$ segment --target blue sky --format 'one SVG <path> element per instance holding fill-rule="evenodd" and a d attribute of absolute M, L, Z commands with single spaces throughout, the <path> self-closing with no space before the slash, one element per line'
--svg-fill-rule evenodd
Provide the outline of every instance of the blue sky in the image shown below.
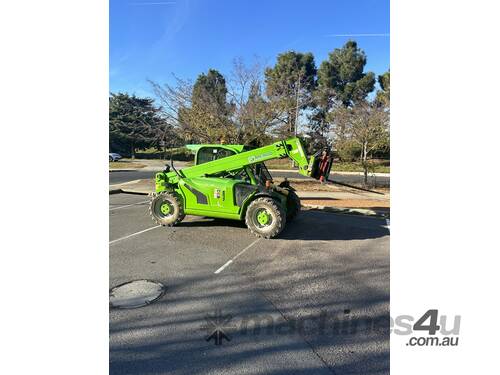
<path fill-rule="evenodd" d="M 159 82 L 172 82 L 172 73 L 181 78 L 195 79 L 201 73 L 213 67 L 225 75 L 229 72 L 234 58 L 241 57 L 250 64 L 256 56 L 268 66 L 274 65 L 277 54 L 289 50 L 314 53 L 317 67 L 334 48 L 340 47 L 349 39 L 355 39 L 368 56 L 367 69 L 379 74 L 389 69 L 389 0 L 253 0 L 171 0 L 110 0 L 110 91 L 115 92 L 119 91 L 133 93 L 142 96 L 153 96 L 147 78 Z M 347 34 L 383 34 L 378 36 L 337 36 Z"/>

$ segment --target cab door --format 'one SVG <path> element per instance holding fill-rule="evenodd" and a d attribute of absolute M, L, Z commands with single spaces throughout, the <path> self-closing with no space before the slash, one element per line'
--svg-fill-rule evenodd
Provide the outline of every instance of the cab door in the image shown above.
<path fill-rule="evenodd" d="M 210 198 L 209 196 L 210 205 L 213 209 L 229 213 L 236 213 L 239 211 L 239 207 L 235 205 L 234 198 L 234 185 L 239 182 L 239 180 L 226 178 L 209 178 L 210 184 Z"/>

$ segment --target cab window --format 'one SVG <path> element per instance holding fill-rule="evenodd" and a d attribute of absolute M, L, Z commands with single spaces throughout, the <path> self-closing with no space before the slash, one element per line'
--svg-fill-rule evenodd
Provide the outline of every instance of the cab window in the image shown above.
<path fill-rule="evenodd" d="M 233 151 L 221 148 L 211 147 L 205 147 L 198 150 L 197 156 L 197 165 L 216 160 L 233 155 L 234 153 Z"/>

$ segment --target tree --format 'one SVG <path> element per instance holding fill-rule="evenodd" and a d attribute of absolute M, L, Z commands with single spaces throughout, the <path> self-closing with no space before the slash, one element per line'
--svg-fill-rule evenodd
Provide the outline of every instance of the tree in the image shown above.
<path fill-rule="evenodd" d="M 261 64 L 256 60 L 253 65 L 247 66 L 241 58 L 233 60 L 233 68 L 230 74 L 228 95 L 232 104 L 233 112 L 233 121 L 237 130 L 237 137 L 238 143 L 242 143 L 254 146 L 262 146 L 266 144 L 271 140 L 270 133 L 271 129 L 276 126 L 281 113 L 276 103 L 270 101 L 265 97 L 263 85 L 263 73 Z"/>
<path fill-rule="evenodd" d="M 365 186 L 368 182 L 368 171 L 371 166 L 368 160 L 369 154 L 373 151 L 380 148 L 389 147 L 389 113 L 374 102 L 364 101 L 358 101 L 354 107 L 343 107 L 329 114 L 335 124 L 334 130 L 336 138 L 336 144 L 338 149 L 349 149 L 358 148 L 360 153 L 359 157 L 361 161 L 364 172 L 364 180 Z"/>
<path fill-rule="evenodd" d="M 204 140 L 214 143 L 223 142 L 231 142 L 235 140 L 235 128 L 230 118 L 232 107 L 227 101 L 227 91 L 226 81 L 223 75 L 216 70 L 210 69 L 207 74 L 200 74 L 195 83 L 192 90 L 191 107 L 182 109 L 178 114 L 181 125 L 186 129 L 197 128 L 197 135 L 201 132 L 205 134 Z"/>
<path fill-rule="evenodd" d="M 222 114 L 226 114 L 230 111 L 226 100 L 227 92 L 226 80 L 222 74 L 216 70 L 212 69 L 209 69 L 207 74 L 200 74 L 197 79 L 193 87 L 192 98 L 193 105 L 200 104 L 206 104 L 208 101 L 216 110 Z"/>
<path fill-rule="evenodd" d="M 376 102 L 381 106 L 388 108 L 390 107 L 390 71 L 388 71 L 383 74 L 378 76 L 378 81 L 381 89 L 377 92 L 376 97 Z"/>
<path fill-rule="evenodd" d="M 297 133 L 298 119 L 302 110 L 310 106 L 312 99 L 312 93 L 316 85 L 315 79 L 317 70 L 315 65 L 314 56 L 310 53 L 302 53 L 293 51 L 289 51 L 278 55 L 277 61 L 274 67 L 265 69 L 266 92 L 271 101 L 276 102 L 284 115 L 281 120 L 284 126 L 280 134 L 287 136 Z"/>
<path fill-rule="evenodd" d="M 161 85 L 150 81 L 155 93 L 162 105 L 164 115 L 187 141 L 217 143 L 221 141 L 229 143 L 242 143 L 257 146 L 267 144 L 271 138 L 269 134 L 272 128 L 276 127 L 282 114 L 277 104 L 266 97 L 263 85 L 263 73 L 261 65 L 257 62 L 249 66 L 245 65 L 242 59 L 234 59 L 233 68 L 227 79 L 219 73 L 213 70 L 207 74 L 201 74 L 193 85 L 190 81 L 176 78 L 176 84 L 172 85 L 168 84 Z"/>
<path fill-rule="evenodd" d="M 314 93 L 313 110 L 309 116 L 310 122 L 310 130 L 309 134 L 314 140 L 315 146 L 323 147 L 329 143 L 332 133 L 335 137 L 335 146 L 339 154 L 350 159 L 355 152 L 360 152 L 357 144 L 346 134 L 342 130 L 343 124 L 335 123 L 339 119 L 345 119 L 348 110 L 356 107 L 359 102 L 364 106 L 368 94 L 374 90 L 375 84 L 375 75 L 371 72 L 364 72 L 367 60 L 364 51 L 360 49 L 355 41 L 349 41 L 341 48 L 334 49 L 329 55 L 328 59 L 322 62 L 318 71 L 317 88 Z M 354 111 L 357 115 L 360 111 Z"/>
<path fill-rule="evenodd" d="M 364 73 L 364 68 L 367 61 L 364 51 L 360 49 L 355 41 L 348 41 L 342 48 L 336 49 L 329 54 L 328 60 L 322 62 L 318 71 L 318 83 L 319 89 L 317 101 L 324 108 L 329 109 L 338 101 L 345 107 L 351 106 L 357 101 L 365 99 L 369 93 L 373 91 L 375 83 L 375 76 L 373 72 Z"/>
<path fill-rule="evenodd" d="M 192 142 L 209 143 L 217 143 L 222 142 L 233 143 L 236 139 L 235 127 L 231 119 L 232 107 L 226 100 L 227 92 L 226 80 L 218 71 L 210 69 L 207 74 L 200 74 L 194 84 L 190 81 L 175 77 L 176 85 L 167 84 L 163 85 L 150 81 L 155 93 L 162 105 L 164 115 L 173 125 L 184 139 Z"/>
<path fill-rule="evenodd" d="M 134 158 L 136 149 L 150 146 L 161 133 L 165 134 L 167 127 L 165 121 L 160 115 L 160 109 L 154 105 L 154 100 L 150 98 L 142 98 L 124 93 L 111 94 L 109 101 L 109 134 L 110 148 L 125 154 L 129 154 Z"/>
<path fill-rule="evenodd" d="M 327 117 L 328 112 L 320 107 L 315 107 L 317 108 L 308 115 L 309 125 L 307 133 L 310 139 L 309 146 L 310 144 L 310 151 L 326 148 L 330 146 L 330 142 L 331 124 L 328 122 Z"/>

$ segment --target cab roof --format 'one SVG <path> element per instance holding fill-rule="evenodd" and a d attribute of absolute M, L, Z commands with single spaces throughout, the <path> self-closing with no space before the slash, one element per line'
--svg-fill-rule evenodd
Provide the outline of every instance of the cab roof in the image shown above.
<path fill-rule="evenodd" d="M 189 144 L 185 147 L 194 153 L 195 153 L 201 148 L 220 148 L 224 149 L 231 150 L 237 153 L 241 153 L 244 149 L 246 145 L 239 145 L 217 144 Z"/>

